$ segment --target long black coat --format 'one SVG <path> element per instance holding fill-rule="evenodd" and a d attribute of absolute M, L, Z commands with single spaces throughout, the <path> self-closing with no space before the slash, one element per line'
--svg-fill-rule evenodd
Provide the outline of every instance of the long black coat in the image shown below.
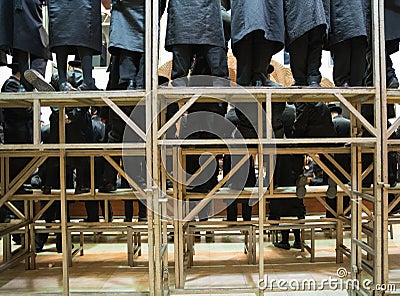
<path fill-rule="evenodd" d="M 327 104 L 320 102 L 316 103 L 296 103 L 296 119 L 294 123 L 294 135 L 296 138 L 329 137 L 335 137 L 335 131 L 333 126 L 330 109 L 325 105 Z"/>
<path fill-rule="evenodd" d="M 284 13 L 285 17 L 286 39 L 286 46 L 288 46 L 295 40 L 303 35 L 307 32 L 316 27 L 320 25 L 324 25 L 327 29 L 329 25 L 329 2 L 326 0 L 314 0 L 306 1 L 288 0 L 284 0 Z"/>
<path fill-rule="evenodd" d="M 143 53 L 145 46 L 145 0 L 138 0 L 136 1 L 120 1 L 113 5 L 111 12 L 110 35 L 109 50 L 111 54 L 118 54 L 118 50 L 121 49 Z"/>
<path fill-rule="evenodd" d="M 225 43 L 221 13 L 221 4 L 220 0 L 170 0 L 168 6 L 168 14 L 166 40 L 166 50 L 171 51 L 173 45 L 186 44 L 211 45 L 225 48 Z"/>
<path fill-rule="evenodd" d="M 93 50 L 93 54 L 101 54 L 101 44 L 102 37 L 101 28 L 101 7 L 100 0 L 48 0 L 49 22 L 50 50 L 53 51 L 55 47 L 64 46 L 62 47 L 69 46 L 74 47 L 79 46 L 88 48 Z M 71 53 L 75 53 L 75 51 L 71 51 Z"/>
<path fill-rule="evenodd" d="M 9 17 L 13 15 L 13 1 L 8 0 L 4 1 L 0 1 L 0 49 L 4 50 L 4 51 L 8 52 L 12 49 L 13 37 L 13 17 Z"/>
<path fill-rule="evenodd" d="M 354 0 L 350 1 L 346 0 L 331 0 L 330 16 L 331 24 L 330 22 L 329 38 L 328 42 L 330 46 L 349 39 L 356 37 L 364 36 L 369 37 L 370 17 L 369 15 L 370 11 L 370 0 Z"/>
<path fill-rule="evenodd" d="M 398 43 L 400 40 L 400 32 L 399 28 L 400 24 L 400 7 L 396 8 L 396 7 L 389 6 L 385 8 L 385 40 L 388 41 L 396 40 Z M 389 52 L 390 55 L 393 52 Z"/>
<path fill-rule="evenodd" d="M 283 2 L 274 0 L 231 0 L 231 30 L 232 28 L 231 37 L 233 46 L 244 37 L 253 31 L 260 30 L 264 31 L 264 35 L 266 40 L 279 42 L 273 52 L 275 53 L 282 49 L 284 42 L 284 23 Z M 278 46 L 280 42 L 282 46 Z"/>
<path fill-rule="evenodd" d="M 13 48 L 28 52 L 38 57 L 47 59 L 51 59 L 51 55 L 48 49 L 48 36 L 43 24 L 42 10 L 43 6 L 42 0 L 22 0 L 20 1 L 14 1 L 13 26 Z M 12 0 L 5 0 L 8 1 Z"/>

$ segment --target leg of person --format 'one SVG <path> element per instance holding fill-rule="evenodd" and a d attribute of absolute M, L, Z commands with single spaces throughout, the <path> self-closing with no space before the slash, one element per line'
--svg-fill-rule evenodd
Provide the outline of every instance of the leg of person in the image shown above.
<path fill-rule="evenodd" d="M 275 242 L 274 245 L 275 247 L 288 250 L 290 249 L 289 238 L 289 230 L 283 230 L 281 231 L 282 239 L 280 242 Z"/>
<path fill-rule="evenodd" d="M 294 86 L 304 86 L 308 85 L 307 82 L 307 68 L 308 46 L 308 38 L 307 34 L 305 34 L 293 41 L 287 49 L 289 53 L 290 57 L 290 66 L 295 82 Z"/>
<path fill-rule="evenodd" d="M 92 50 L 88 48 L 84 47 L 78 47 L 78 51 L 81 61 L 82 65 L 83 79 L 83 83 L 78 88 L 78 90 L 98 90 L 94 82 L 92 72 L 93 67 L 92 60 Z"/>
<path fill-rule="evenodd" d="M 178 87 L 183 87 L 187 86 L 187 76 L 189 72 L 194 52 L 193 49 L 193 45 L 189 45 L 183 44 L 185 45 L 174 45 L 172 50 L 173 56 L 173 60 L 171 74 L 172 85 Z"/>
<path fill-rule="evenodd" d="M 203 50 L 205 58 L 206 56 L 207 63 L 209 67 L 211 76 L 219 77 L 223 79 L 220 79 L 215 78 L 213 82 L 213 86 L 230 86 L 229 77 L 229 73 L 227 63 L 227 55 L 225 49 L 222 47 L 215 46 L 203 45 Z"/>
<path fill-rule="evenodd" d="M 99 222 L 99 202 L 97 201 L 85 201 L 85 205 L 87 216 L 86 221 L 89 222 Z"/>
<path fill-rule="evenodd" d="M 54 87 L 44 79 L 45 76 L 47 63 L 47 60 L 33 55 L 31 55 L 31 69 L 27 70 L 24 74 L 24 78 L 34 87 L 39 91 L 55 91 Z"/>
<path fill-rule="evenodd" d="M 227 208 L 227 221 L 237 221 L 238 210 L 237 205 L 237 200 L 233 200 L 232 202 L 228 203 Z M 232 200 L 227 200 L 227 202 L 231 201 Z"/>
<path fill-rule="evenodd" d="M 252 51 L 253 41 L 253 34 L 255 33 L 250 33 L 241 40 L 234 44 L 233 53 L 237 60 L 237 77 L 236 81 L 238 85 L 245 86 L 249 86 L 253 77 L 253 55 L 248 53 Z"/>
<path fill-rule="evenodd" d="M 253 44 L 253 70 L 252 85 L 257 86 L 278 87 L 282 87 L 282 85 L 271 80 L 267 78 L 267 70 L 272 58 L 272 53 L 277 45 L 277 42 L 270 41 L 265 39 L 263 31 L 256 31 L 255 34 Z"/>
<path fill-rule="evenodd" d="M 125 217 L 124 222 L 132 222 L 133 214 L 133 201 L 131 200 L 126 200 L 124 201 Z"/>
<path fill-rule="evenodd" d="M 323 39 L 325 32 L 325 25 L 321 25 L 311 30 L 307 33 L 308 37 L 308 47 L 307 70 L 307 82 L 309 86 L 315 87 L 319 87 L 322 77 L 320 71 L 322 55 Z"/>
<path fill-rule="evenodd" d="M 242 216 L 244 221 L 251 221 L 252 215 L 252 206 L 249 199 L 245 199 L 241 201 L 242 207 Z"/>
<path fill-rule="evenodd" d="M 140 62 L 142 54 L 136 52 L 125 50 L 120 50 L 119 71 L 119 84 L 122 88 L 126 89 L 133 90 L 137 88 L 137 77 L 140 65 Z"/>
<path fill-rule="evenodd" d="M 363 78 L 367 62 L 366 63 L 367 46 L 365 37 L 357 37 L 351 39 L 351 62 L 350 85 L 353 86 L 363 86 Z"/>
<path fill-rule="evenodd" d="M 138 216 L 138 220 L 139 222 L 143 222 L 147 221 L 147 210 L 146 201 L 144 200 L 139 200 L 138 203 L 138 209 L 139 207 Z"/>
<path fill-rule="evenodd" d="M 54 51 L 56 54 L 57 66 L 59 79 L 58 84 L 59 82 L 59 90 L 62 91 L 68 91 L 75 90 L 67 81 L 67 67 L 68 53 L 66 48 L 61 46 L 62 47 L 57 47 Z"/>
<path fill-rule="evenodd" d="M 347 40 L 334 45 L 331 50 L 334 63 L 333 72 L 333 78 L 335 86 L 344 87 L 350 86 L 351 78 L 350 74 L 351 70 L 351 61 L 352 56 L 351 49 L 351 40 Z"/>
<path fill-rule="evenodd" d="M 21 50 L 16 49 L 13 54 L 16 59 L 18 63 L 18 68 L 21 76 L 20 80 L 21 84 L 18 91 L 31 91 L 33 90 L 33 86 L 26 80 L 24 74 L 30 67 L 30 58 L 29 53 Z"/>
<path fill-rule="evenodd" d="M 389 54 L 387 52 L 386 54 L 386 71 L 387 87 L 390 88 L 398 88 L 399 86 L 399 82 L 396 75 L 395 70 L 393 67 L 393 63 L 391 58 Z"/>
<path fill-rule="evenodd" d="M 300 249 L 302 248 L 301 239 L 300 229 L 293 229 L 293 233 L 294 233 L 295 240 L 292 247 L 296 249 Z"/>

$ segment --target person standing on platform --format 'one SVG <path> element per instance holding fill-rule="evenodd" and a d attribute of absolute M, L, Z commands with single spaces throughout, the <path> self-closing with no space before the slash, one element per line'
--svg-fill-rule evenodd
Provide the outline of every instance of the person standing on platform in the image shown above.
<path fill-rule="evenodd" d="M 82 63 L 83 82 L 78 88 L 78 90 L 97 90 L 92 75 L 92 56 L 101 54 L 102 41 L 101 8 L 100 0 L 95 1 L 89 0 L 47 0 L 48 8 L 49 20 L 50 50 L 56 54 L 58 72 L 59 78 L 58 87 L 60 91 L 70 91 L 74 89 L 67 80 L 67 63 L 68 55 L 78 54 Z"/>
<path fill-rule="evenodd" d="M 286 32 L 286 49 L 290 55 L 290 66 L 295 82 L 294 86 L 305 86 L 320 87 L 320 83 L 322 78 L 320 71 L 323 45 L 327 35 L 329 21 L 327 12 L 329 8 L 329 2 L 326 0 L 296 1 L 290 0 L 284 0 L 284 9 Z"/>
<path fill-rule="evenodd" d="M 368 6 L 370 1 L 362 0 L 347 1 L 343 0 L 331 0 L 330 11 L 330 28 L 328 38 L 328 48 L 330 49 L 334 63 L 333 74 L 333 79 L 336 86 L 344 87 L 353 86 L 362 86 L 366 65 L 367 40 L 369 28 L 366 15 L 369 10 Z"/>

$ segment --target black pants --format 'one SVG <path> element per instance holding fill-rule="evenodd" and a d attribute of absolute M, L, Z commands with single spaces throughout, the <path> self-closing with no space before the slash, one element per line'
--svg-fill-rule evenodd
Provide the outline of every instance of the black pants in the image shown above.
<path fill-rule="evenodd" d="M 273 55 L 278 44 L 277 42 L 269 41 L 264 38 L 264 33 L 261 29 L 248 34 L 233 46 L 233 52 L 237 60 L 237 84 L 244 86 L 249 86 L 253 80 L 258 79 L 267 73 L 267 69 Z"/>
<path fill-rule="evenodd" d="M 104 217 L 105 217 L 105 202 L 108 202 L 108 218 L 109 216 L 108 222 L 112 222 L 113 213 L 111 203 L 111 201 L 85 201 L 85 208 L 87 213 L 87 217 L 86 221 L 89 222 L 99 222 L 99 205 L 101 209 Z"/>
<path fill-rule="evenodd" d="M 321 25 L 312 29 L 291 43 L 288 49 L 287 49 L 290 55 L 290 65 L 295 82 L 296 85 L 308 85 L 312 82 L 320 82 L 322 77 L 319 68 L 321 67 L 322 49 L 325 27 Z"/>
<path fill-rule="evenodd" d="M 125 50 L 120 50 L 119 71 L 119 85 L 126 85 L 129 81 L 133 81 L 136 89 L 144 89 L 144 54 L 142 53 Z"/>
<path fill-rule="evenodd" d="M 210 73 L 211 76 L 220 77 L 226 79 L 228 79 L 227 57 L 225 49 L 222 47 L 207 45 L 202 45 L 185 44 L 181 45 L 174 45 L 172 50 L 173 56 L 173 62 L 171 76 L 172 82 L 174 86 L 180 86 L 182 87 L 187 86 L 187 80 L 186 78 L 191 68 L 194 55 L 203 56 L 206 60 L 209 67 Z M 215 80 L 214 86 L 226 85 L 226 81 Z"/>
<path fill-rule="evenodd" d="M 345 83 L 347 83 L 351 86 L 361 86 L 363 83 L 363 77 L 365 72 L 366 64 L 366 50 L 367 50 L 365 37 L 356 37 L 344 41 L 334 45 L 331 50 L 334 62 L 333 75 L 334 82 L 336 86 L 341 86 Z"/>
<path fill-rule="evenodd" d="M 13 54 L 16 59 L 18 63 L 18 68 L 21 75 L 20 81 L 27 91 L 31 91 L 33 90 L 33 86 L 25 79 L 24 75 L 25 71 L 29 69 L 33 69 L 37 71 L 44 77 L 46 72 L 47 60 L 44 59 L 28 53 L 28 52 L 23 51 L 15 49 Z"/>

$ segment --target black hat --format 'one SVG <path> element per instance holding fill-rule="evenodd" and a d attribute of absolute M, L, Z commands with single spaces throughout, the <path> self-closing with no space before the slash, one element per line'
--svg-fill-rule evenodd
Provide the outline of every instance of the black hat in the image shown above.
<path fill-rule="evenodd" d="M 342 114 L 342 107 L 341 109 L 340 103 L 330 103 L 329 102 L 328 107 L 330 110 L 330 112 L 335 112 L 339 114 Z"/>

